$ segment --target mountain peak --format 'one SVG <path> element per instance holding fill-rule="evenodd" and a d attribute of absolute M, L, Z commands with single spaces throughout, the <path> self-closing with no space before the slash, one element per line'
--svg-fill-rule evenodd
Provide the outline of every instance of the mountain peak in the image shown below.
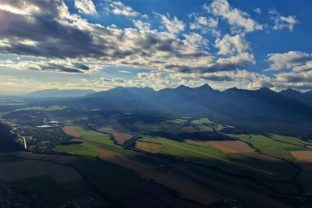
<path fill-rule="evenodd" d="M 197 87 L 199 89 L 204 89 L 213 90 L 212 86 L 211 88 L 207 83 L 201 86 Z"/>
<path fill-rule="evenodd" d="M 227 93 L 230 92 L 236 92 L 240 90 L 236 87 L 232 87 L 232 88 L 225 89 L 223 92 Z"/>
<path fill-rule="evenodd" d="M 293 96 L 302 94 L 302 93 L 291 88 L 288 88 L 279 92 L 282 94 L 287 95 L 289 96 L 292 95 Z"/>
<path fill-rule="evenodd" d="M 262 92 L 270 92 L 270 93 L 275 91 L 272 90 L 268 87 L 262 87 L 257 90 L 255 91 Z"/>
<path fill-rule="evenodd" d="M 182 84 L 177 87 L 175 88 L 178 89 L 189 89 L 191 88 Z"/>

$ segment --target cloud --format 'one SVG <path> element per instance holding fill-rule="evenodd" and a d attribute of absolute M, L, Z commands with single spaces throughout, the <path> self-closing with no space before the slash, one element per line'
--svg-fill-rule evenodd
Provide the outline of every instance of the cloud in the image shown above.
<path fill-rule="evenodd" d="M 184 22 L 180 20 L 175 16 L 174 16 L 171 20 L 169 16 L 163 15 L 159 15 L 165 28 L 171 33 L 176 34 L 180 32 L 184 31 L 185 26 Z"/>
<path fill-rule="evenodd" d="M 198 34 L 194 33 L 185 34 L 178 39 L 174 33 L 184 30 L 183 24 L 175 16 L 172 20 L 164 16 L 165 21 L 170 32 L 164 32 L 148 29 L 148 24 L 136 21 L 138 29 L 132 28 L 107 27 L 97 24 L 93 24 L 82 18 L 79 15 L 70 13 L 65 3 L 61 1 L 45 0 L 47 1 L 28 1 L 28 6 L 38 8 L 38 11 L 25 15 L 18 14 L 11 12 L 0 10 L 1 19 L 6 19 L 0 22 L 0 53 L 5 54 L 12 54 L 37 57 L 42 57 L 53 60 L 56 59 L 69 59 L 80 62 L 89 63 L 95 63 L 98 65 L 110 64 L 121 65 L 127 65 L 150 68 L 165 69 L 168 64 L 192 68 L 193 67 L 203 67 L 212 64 L 213 58 L 207 53 L 207 40 Z M 16 0 L 17 3 L 10 6 L 13 8 L 20 8 L 24 1 L 20 0 Z M 47 70 L 51 70 L 51 67 L 47 66 Z M 58 71 L 64 71 L 67 69 L 61 69 Z"/>
<path fill-rule="evenodd" d="M 286 16 L 282 16 L 275 10 L 271 10 L 269 13 L 272 15 L 271 18 L 274 22 L 273 30 L 279 30 L 288 29 L 289 31 L 293 31 L 294 27 L 300 22 L 296 19 L 296 16 L 290 16 L 292 15 Z"/>
<path fill-rule="evenodd" d="M 312 70 L 312 54 L 310 54 L 298 51 L 288 51 L 290 52 L 282 53 L 272 53 L 268 55 L 268 60 L 271 64 L 268 70 L 283 70 L 288 69 L 296 71 L 308 71 Z"/>
<path fill-rule="evenodd" d="M 179 72 L 182 73 L 194 73 L 198 74 L 211 73 L 226 71 L 232 71 L 245 69 L 247 65 L 255 63 L 254 58 L 253 56 L 247 53 L 243 53 L 238 55 L 225 58 L 219 58 L 215 60 L 204 66 L 200 65 L 201 66 L 196 66 L 195 64 L 192 66 L 183 65 L 183 63 L 179 65 L 170 64 L 165 66 L 166 68 L 170 69 L 174 69 Z"/>
<path fill-rule="evenodd" d="M 147 22 L 144 22 L 140 20 L 133 20 L 133 23 L 136 28 L 140 31 L 147 31 L 151 29 L 151 24 Z"/>
<path fill-rule="evenodd" d="M 89 15 L 96 15 L 97 13 L 95 6 L 92 0 L 75 0 L 75 6 L 79 11 L 79 12 Z"/>
<path fill-rule="evenodd" d="M 69 15 L 66 5 L 62 2 L 58 1 L 46 1 L 29 1 L 27 6 L 38 8 L 38 12 L 23 15 L 3 10 L 0 9 L 0 17 L 6 21 L 0 21 L 0 38 L 2 41 L 6 41 L 6 44 L 0 48 L 0 53 L 8 53 L 49 57 L 76 57 L 84 54 L 90 56 L 103 54 L 96 45 L 91 33 L 86 31 L 88 29 L 81 29 L 87 23 L 77 17 Z M 14 5 L 11 5 L 12 8 L 18 8 L 25 2 L 21 0 L 16 0 Z M 33 44 L 25 44 L 25 41 L 29 43 Z"/>
<path fill-rule="evenodd" d="M 215 17 L 207 17 L 199 15 L 194 16 L 193 28 L 192 32 L 185 30 L 186 24 L 175 16 L 158 14 L 166 30 L 152 28 L 152 23 L 131 8 L 117 1 L 109 1 L 108 7 L 114 14 L 129 16 L 135 28 L 124 28 L 104 26 L 99 24 L 91 23 L 77 14 L 71 13 L 66 4 L 62 1 L 47 0 L 43 1 L 29 0 L 26 5 L 24 0 L 7 1 L 0 5 L 0 54 L 7 56 L 17 56 L 21 59 L 8 58 L 0 61 L 0 67 L 16 69 L 74 73 L 90 73 L 101 69 L 103 65 L 126 66 L 140 67 L 150 71 L 150 73 L 138 74 L 137 79 L 128 80 L 107 78 L 91 80 L 95 83 L 88 83 L 85 79 L 83 86 L 99 86 L 104 87 L 105 84 L 111 87 L 119 85 L 126 86 L 153 86 L 157 89 L 170 86 L 175 86 L 182 83 L 190 86 L 194 86 L 209 82 L 221 82 L 225 87 L 228 83 L 246 83 L 246 88 L 255 88 L 261 86 L 284 87 L 288 85 L 302 88 L 307 87 L 311 77 L 312 59 L 312 54 L 295 51 L 277 54 L 269 54 L 270 70 L 277 70 L 287 69 L 292 72 L 275 74 L 271 77 L 247 71 L 249 65 L 255 64 L 255 57 L 249 53 L 250 44 L 245 40 L 246 32 L 260 30 L 262 26 L 250 18 L 248 14 L 240 10 L 233 8 L 224 0 L 214 0 L 209 8 Z M 240 33 L 226 34 L 222 37 L 214 35 L 217 54 L 211 50 L 211 43 L 202 35 L 203 28 L 217 31 L 220 18 L 226 19 L 235 30 L 239 27 Z M 90 8 L 86 7 L 87 11 L 79 10 L 84 13 L 91 12 Z"/>
<path fill-rule="evenodd" d="M 83 73 L 91 70 L 89 66 L 83 63 L 75 61 L 69 60 L 55 59 L 51 60 L 43 59 L 45 60 L 40 59 L 36 60 L 21 60 L 20 58 L 16 60 L 13 60 L 9 59 L 0 61 L 0 66 L 6 68 L 12 68 L 22 70 L 29 70 L 50 71 L 57 72 L 76 73 Z"/>
<path fill-rule="evenodd" d="M 217 39 L 215 43 L 215 47 L 219 49 L 218 54 L 222 55 L 226 55 L 238 53 L 242 53 L 246 51 L 249 47 L 249 44 L 245 39 L 244 35 L 236 35 L 232 36 L 227 34 L 221 39 Z"/>
<path fill-rule="evenodd" d="M 110 10 L 113 14 L 126 16 L 131 17 L 135 17 L 139 15 L 139 12 L 135 11 L 134 9 L 129 6 L 127 6 L 121 2 L 119 1 L 111 1 L 110 5 L 109 3 Z"/>
<path fill-rule="evenodd" d="M 268 60 L 271 64 L 268 70 L 275 72 L 271 81 L 272 85 L 277 89 L 293 88 L 299 90 L 311 90 L 312 86 L 312 54 L 310 54 L 298 51 L 290 51 L 285 53 L 276 53 L 268 55 Z"/>
<path fill-rule="evenodd" d="M 245 33 L 246 32 L 251 32 L 257 30 L 262 30 L 263 26 L 252 19 L 250 17 L 247 13 L 240 10 L 236 8 L 232 8 L 228 2 L 227 0 L 213 0 L 213 2 L 209 5 L 205 4 L 204 7 L 209 13 L 211 13 L 216 16 L 221 17 L 226 20 L 233 28 L 231 28 L 235 30 L 239 29 L 243 29 Z"/>
<path fill-rule="evenodd" d="M 218 24 L 218 20 L 214 18 L 211 17 L 207 18 L 209 17 L 199 16 L 195 16 L 194 21 L 194 22 L 190 24 L 190 29 L 202 29 L 204 27 L 217 28 Z"/>
<path fill-rule="evenodd" d="M 253 11 L 258 14 L 261 14 L 262 12 L 260 8 L 255 8 Z"/>

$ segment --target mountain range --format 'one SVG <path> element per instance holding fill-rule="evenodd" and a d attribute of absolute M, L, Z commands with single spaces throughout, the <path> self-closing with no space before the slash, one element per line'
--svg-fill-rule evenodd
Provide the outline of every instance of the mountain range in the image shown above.
<path fill-rule="evenodd" d="M 77 89 L 69 90 L 51 89 L 45 89 L 47 90 L 42 90 L 36 91 L 29 93 L 26 95 L 27 97 L 40 98 L 50 98 L 54 97 L 57 98 L 76 97 L 85 96 L 89 94 L 95 93 L 95 91 L 93 90 L 83 90 Z"/>
<path fill-rule="evenodd" d="M 236 127 L 236 131 L 252 133 L 252 132 L 275 133 L 300 136 L 307 138 L 312 136 L 312 92 L 308 92 L 304 93 L 290 89 L 277 92 L 267 88 L 262 88 L 255 90 L 251 90 L 232 88 L 222 91 L 216 90 L 207 85 L 194 88 L 181 85 L 176 88 L 167 88 L 157 91 L 150 88 L 122 87 L 117 87 L 107 91 L 94 92 L 90 91 L 82 91 L 76 94 L 71 91 L 60 91 L 52 90 L 53 93 L 60 93 L 60 95 L 53 94 L 56 97 L 62 97 L 68 93 L 69 100 L 60 100 L 55 102 L 66 102 L 65 104 L 73 108 L 78 109 L 94 108 L 131 113 L 138 113 L 160 115 L 171 117 L 181 117 L 185 116 L 198 117 L 207 117 L 214 121 Z M 46 93 L 38 92 L 34 95 L 41 95 Z M 82 96 L 76 97 L 72 96 L 79 94 Z"/>

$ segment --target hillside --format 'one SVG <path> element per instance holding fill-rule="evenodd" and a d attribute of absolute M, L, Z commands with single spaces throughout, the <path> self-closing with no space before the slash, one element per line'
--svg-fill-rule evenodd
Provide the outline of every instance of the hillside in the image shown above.
<path fill-rule="evenodd" d="M 28 97 L 42 98 L 47 97 L 60 97 L 58 98 L 67 97 L 76 97 L 85 96 L 89 94 L 91 94 L 95 92 L 94 90 L 87 90 L 75 89 L 69 90 L 51 89 L 46 89 L 48 90 L 43 90 L 31 92 L 32 93 L 27 94 Z"/>

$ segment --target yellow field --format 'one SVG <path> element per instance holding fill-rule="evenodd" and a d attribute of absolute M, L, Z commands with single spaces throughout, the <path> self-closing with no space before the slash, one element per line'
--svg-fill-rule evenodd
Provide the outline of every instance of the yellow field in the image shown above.
<path fill-rule="evenodd" d="M 110 128 L 101 128 L 100 131 L 106 133 L 111 134 L 116 142 L 121 145 L 125 144 L 123 143 L 125 142 L 133 137 L 133 135 L 129 133 L 121 132 L 117 131 L 116 129 Z"/>
<path fill-rule="evenodd" d="M 212 146 L 217 149 L 218 149 L 225 153 L 248 153 L 255 152 L 255 150 L 245 143 L 240 141 L 209 141 L 211 142 L 207 142 L 207 144 Z"/>
<path fill-rule="evenodd" d="M 80 136 L 79 132 L 78 132 L 74 126 L 65 126 L 63 129 L 63 130 L 67 135 L 77 138 L 81 137 Z"/>
<path fill-rule="evenodd" d="M 291 153 L 296 159 L 296 160 L 304 162 L 312 162 L 312 151 L 291 151 Z"/>
<path fill-rule="evenodd" d="M 160 149 L 160 144 L 156 143 L 149 142 L 143 141 L 137 141 L 135 147 L 137 149 L 147 152 L 155 153 L 159 153 Z"/>

